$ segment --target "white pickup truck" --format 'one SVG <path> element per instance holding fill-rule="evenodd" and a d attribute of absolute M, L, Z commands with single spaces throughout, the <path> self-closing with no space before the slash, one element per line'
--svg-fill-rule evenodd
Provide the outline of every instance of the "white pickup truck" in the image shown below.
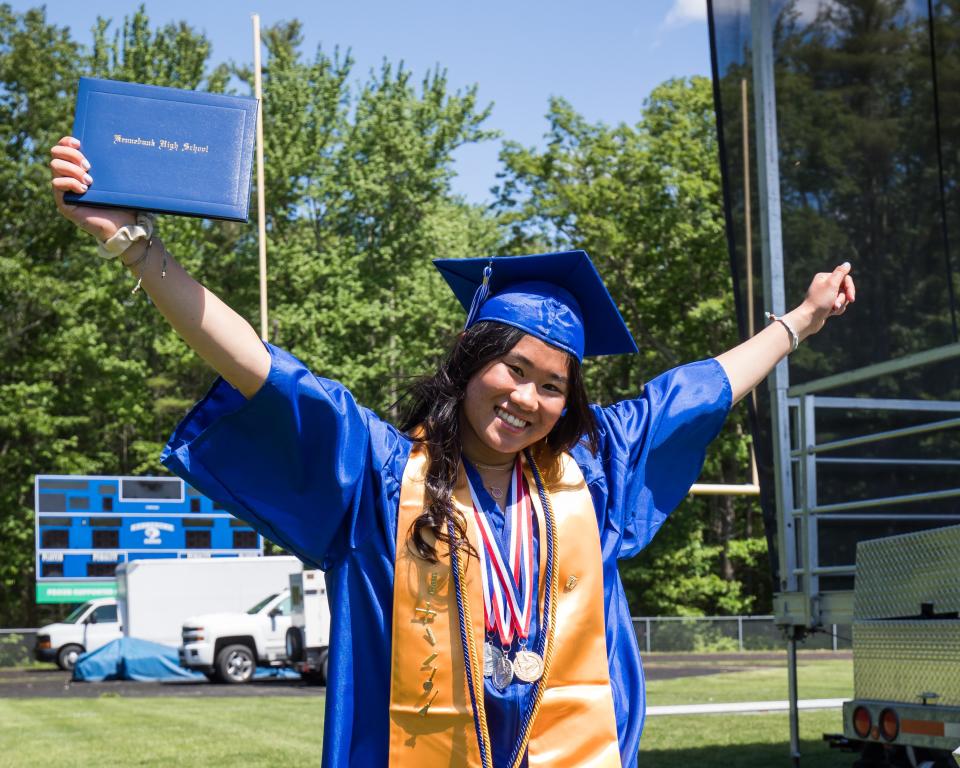
<path fill-rule="evenodd" d="M 41 627 L 37 632 L 35 648 L 35 658 L 40 661 L 53 661 L 62 669 L 68 671 L 72 670 L 79 656 L 86 652 L 92 651 L 122 636 L 122 630 L 118 617 L 117 601 L 112 598 L 103 598 L 84 603 L 76 608 L 62 621 Z"/>
<path fill-rule="evenodd" d="M 246 683 L 252 679 L 257 666 L 287 666 L 286 635 L 291 623 L 291 601 L 289 588 L 263 599 L 244 613 L 214 613 L 195 616 L 185 620 L 182 629 L 182 643 L 178 653 L 181 666 L 203 672 L 209 679 L 226 683 Z"/>

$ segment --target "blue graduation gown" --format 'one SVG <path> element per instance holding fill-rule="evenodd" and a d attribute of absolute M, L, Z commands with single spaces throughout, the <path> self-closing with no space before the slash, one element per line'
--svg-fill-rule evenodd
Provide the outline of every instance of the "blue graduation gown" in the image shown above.
<path fill-rule="evenodd" d="M 291 354 L 267 344 L 273 362 L 266 382 L 250 401 L 220 378 L 178 426 L 160 457 L 163 465 L 276 543 L 325 572 L 331 615 L 329 668 L 323 746 L 323 768 L 386 766 L 388 761 L 391 620 L 397 516 L 401 481 L 412 444 L 407 436 L 359 404 L 342 384 L 317 377 Z M 594 501 L 602 547 L 607 654 L 623 766 L 635 765 L 645 713 L 645 686 L 636 638 L 616 562 L 633 556 L 646 546 L 701 472 L 707 445 L 719 432 L 731 404 L 731 388 L 722 368 L 714 359 L 675 368 L 646 384 L 640 397 L 603 408 L 592 405 L 601 436 L 596 456 L 580 445 L 572 453 L 583 473 Z M 503 765 L 516 738 L 529 685 L 514 684 L 501 694 L 488 684 L 486 696 L 496 768 Z"/>

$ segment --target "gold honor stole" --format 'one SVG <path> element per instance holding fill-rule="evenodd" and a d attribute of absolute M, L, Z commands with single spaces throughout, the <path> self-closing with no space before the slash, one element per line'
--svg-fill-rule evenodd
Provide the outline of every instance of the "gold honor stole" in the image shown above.
<path fill-rule="evenodd" d="M 444 765 L 484 768 L 472 701 L 477 701 L 484 736 L 487 724 L 482 716 L 484 620 L 481 576 L 477 558 L 462 553 L 458 558 L 464 608 L 460 614 L 448 550 L 438 543 L 439 563 L 431 563 L 417 556 L 408 542 L 412 525 L 426 506 L 424 478 L 428 463 L 425 449 L 419 444 L 412 450 L 402 481 L 397 530 L 392 639 L 390 717 L 390 767 L 413 768 Z M 542 697 L 529 726 L 529 767 L 621 768 L 618 737 L 607 661 L 601 547 L 593 502 L 580 469 L 570 455 L 562 455 L 557 480 L 550 483 L 549 500 L 556 531 L 553 558 L 557 575 L 547 642 Z M 539 526 L 539 596 L 542 616 L 546 588 L 547 522 L 530 465 L 524 458 L 523 468 Z M 462 465 L 453 500 L 467 524 L 467 538 L 475 549 L 482 546 Z M 474 688 L 470 691 L 460 626 L 466 626 Z M 492 754 L 486 745 L 487 765 L 492 765 Z M 502 739 L 504 735 L 492 733 L 490 739 Z"/>

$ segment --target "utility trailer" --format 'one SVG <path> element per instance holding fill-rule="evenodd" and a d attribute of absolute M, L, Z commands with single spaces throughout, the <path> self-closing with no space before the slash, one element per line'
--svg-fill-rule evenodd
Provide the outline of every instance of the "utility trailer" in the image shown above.
<path fill-rule="evenodd" d="M 860 754 L 857 768 L 888 768 L 895 766 L 954 767 L 953 753 L 960 745 L 960 570 L 960 525 L 859 543 L 857 550 L 853 632 L 854 699 L 843 704 L 843 735 L 824 735 L 832 746 Z"/>

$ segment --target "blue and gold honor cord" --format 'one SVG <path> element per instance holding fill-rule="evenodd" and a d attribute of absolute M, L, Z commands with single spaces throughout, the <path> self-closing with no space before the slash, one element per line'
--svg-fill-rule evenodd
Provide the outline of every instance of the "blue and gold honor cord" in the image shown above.
<path fill-rule="evenodd" d="M 548 587 L 545 594 L 536 652 L 544 659 L 543 675 L 535 682 L 535 695 L 525 713 L 520 731 L 520 737 L 514 747 L 510 760 L 511 768 L 518 768 L 525 756 L 531 733 L 531 728 L 541 707 L 553 653 L 553 643 L 548 641 L 555 625 L 558 584 L 558 570 L 555 563 L 556 553 L 556 527 L 552 509 L 539 468 L 528 449 L 524 453 L 533 473 L 544 514 L 547 532 L 546 572 Z M 461 642 L 464 655 L 467 681 L 470 691 L 474 722 L 483 768 L 492 768 L 492 751 L 485 710 L 483 678 L 473 634 L 469 602 L 463 583 L 465 572 L 457 547 L 450 548 L 452 570 L 456 592 Z M 452 541 L 456 541 L 454 524 L 451 519 L 448 523 L 448 532 Z"/>

